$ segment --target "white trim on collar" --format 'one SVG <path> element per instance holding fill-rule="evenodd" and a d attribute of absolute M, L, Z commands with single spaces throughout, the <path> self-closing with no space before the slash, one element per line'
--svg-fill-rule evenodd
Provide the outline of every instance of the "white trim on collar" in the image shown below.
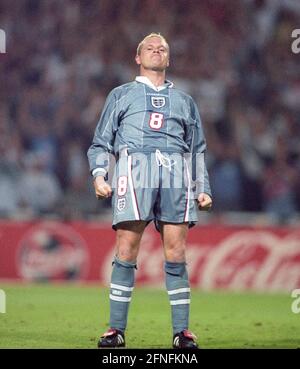
<path fill-rule="evenodd" d="M 173 87 L 173 83 L 167 80 L 165 82 L 163 85 L 157 87 L 150 81 L 148 77 L 144 76 L 138 76 L 134 79 L 138 82 L 142 82 L 141 83 L 145 84 L 156 91 L 158 91 L 158 92 L 166 88 L 171 88 Z"/>

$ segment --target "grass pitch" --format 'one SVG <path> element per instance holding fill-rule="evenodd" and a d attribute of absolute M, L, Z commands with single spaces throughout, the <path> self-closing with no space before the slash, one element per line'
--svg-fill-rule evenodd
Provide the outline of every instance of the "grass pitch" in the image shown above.
<path fill-rule="evenodd" d="M 0 314 L 0 348 L 95 348 L 98 338 L 108 327 L 109 311 L 108 288 L 83 285 L 20 285 L 0 283 L 0 288 L 6 292 L 7 305 L 5 314 Z M 232 293 L 224 292 L 206 293 L 193 289 L 191 299 L 190 329 L 198 336 L 198 343 L 203 348 L 300 348 L 300 314 L 294 314 L 291 310 L 292 298 L 288 295 L 274 294 Z M 127 348 L 170 348 L 172 335 L 169 303 L 167 294 L 164 290 L 136 287 L 134 291 L 129 314 L 129 320 L 126 338 Z"/>

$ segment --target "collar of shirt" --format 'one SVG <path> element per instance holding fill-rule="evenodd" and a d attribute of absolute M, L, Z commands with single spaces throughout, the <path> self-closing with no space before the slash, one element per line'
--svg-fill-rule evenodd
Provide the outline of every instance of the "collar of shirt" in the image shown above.
<path fill-rule="evenodd" d="M 146 84 L 148 86 L 156 91 L 160 91 L 166 88 L 171 88 L 173 87 L 173 83 L 170 81 L 166 80 L 164 84 L 160 86 L 156 87 L 149 79 L 148 77 L 144 76 L 138 76 L 134 79 L 138 82 Z"/>

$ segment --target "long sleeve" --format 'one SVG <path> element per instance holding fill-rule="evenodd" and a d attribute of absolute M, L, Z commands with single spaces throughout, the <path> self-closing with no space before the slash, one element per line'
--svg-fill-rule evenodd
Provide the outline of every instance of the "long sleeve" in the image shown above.
<path fill-rule="evenodd" d="M 206 193 L 212 197 L 208 174 L 205 161 L 206 146 L 206 142 L 204 134 L 201 120 L 199 112 L 195 102 L 191 99 L 191 117 L 192 125 L 190 143 L 190 147 L 192 155 L 192 177 L 193 181 L 196 186 L 196 192 L 197 197 L 202 192 Z"/>
<path fill-rule="evenodd" d="M 87 153 L 89 164 L 91 174 L 93 175 L 97 172 L 104 176 L 107 174 L 109 167 L 109 154 L 114 154 L 114 150 L 113 150 L 115 135 L 118 125 L 118 120 L 117 103 L 114 91 L 111 91 L 107 98 L 100 118 L 97 125 L 92 143 Z"/>

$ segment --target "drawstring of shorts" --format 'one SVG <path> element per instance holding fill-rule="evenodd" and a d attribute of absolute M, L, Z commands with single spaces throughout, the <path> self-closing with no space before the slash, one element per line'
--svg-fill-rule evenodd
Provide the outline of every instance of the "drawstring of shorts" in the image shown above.
<path fill-rule="evenodd" d="M 156 161 L 158 166 L 162 166 L 168 168 L 170 172 L 171 171 L 171 167 L 176 164 L 176 161 L 171 161 L 171 159 L 170 158 L 163 155 L 159 149 L 156 149 L 155 153 L 156 157 Z"/>

